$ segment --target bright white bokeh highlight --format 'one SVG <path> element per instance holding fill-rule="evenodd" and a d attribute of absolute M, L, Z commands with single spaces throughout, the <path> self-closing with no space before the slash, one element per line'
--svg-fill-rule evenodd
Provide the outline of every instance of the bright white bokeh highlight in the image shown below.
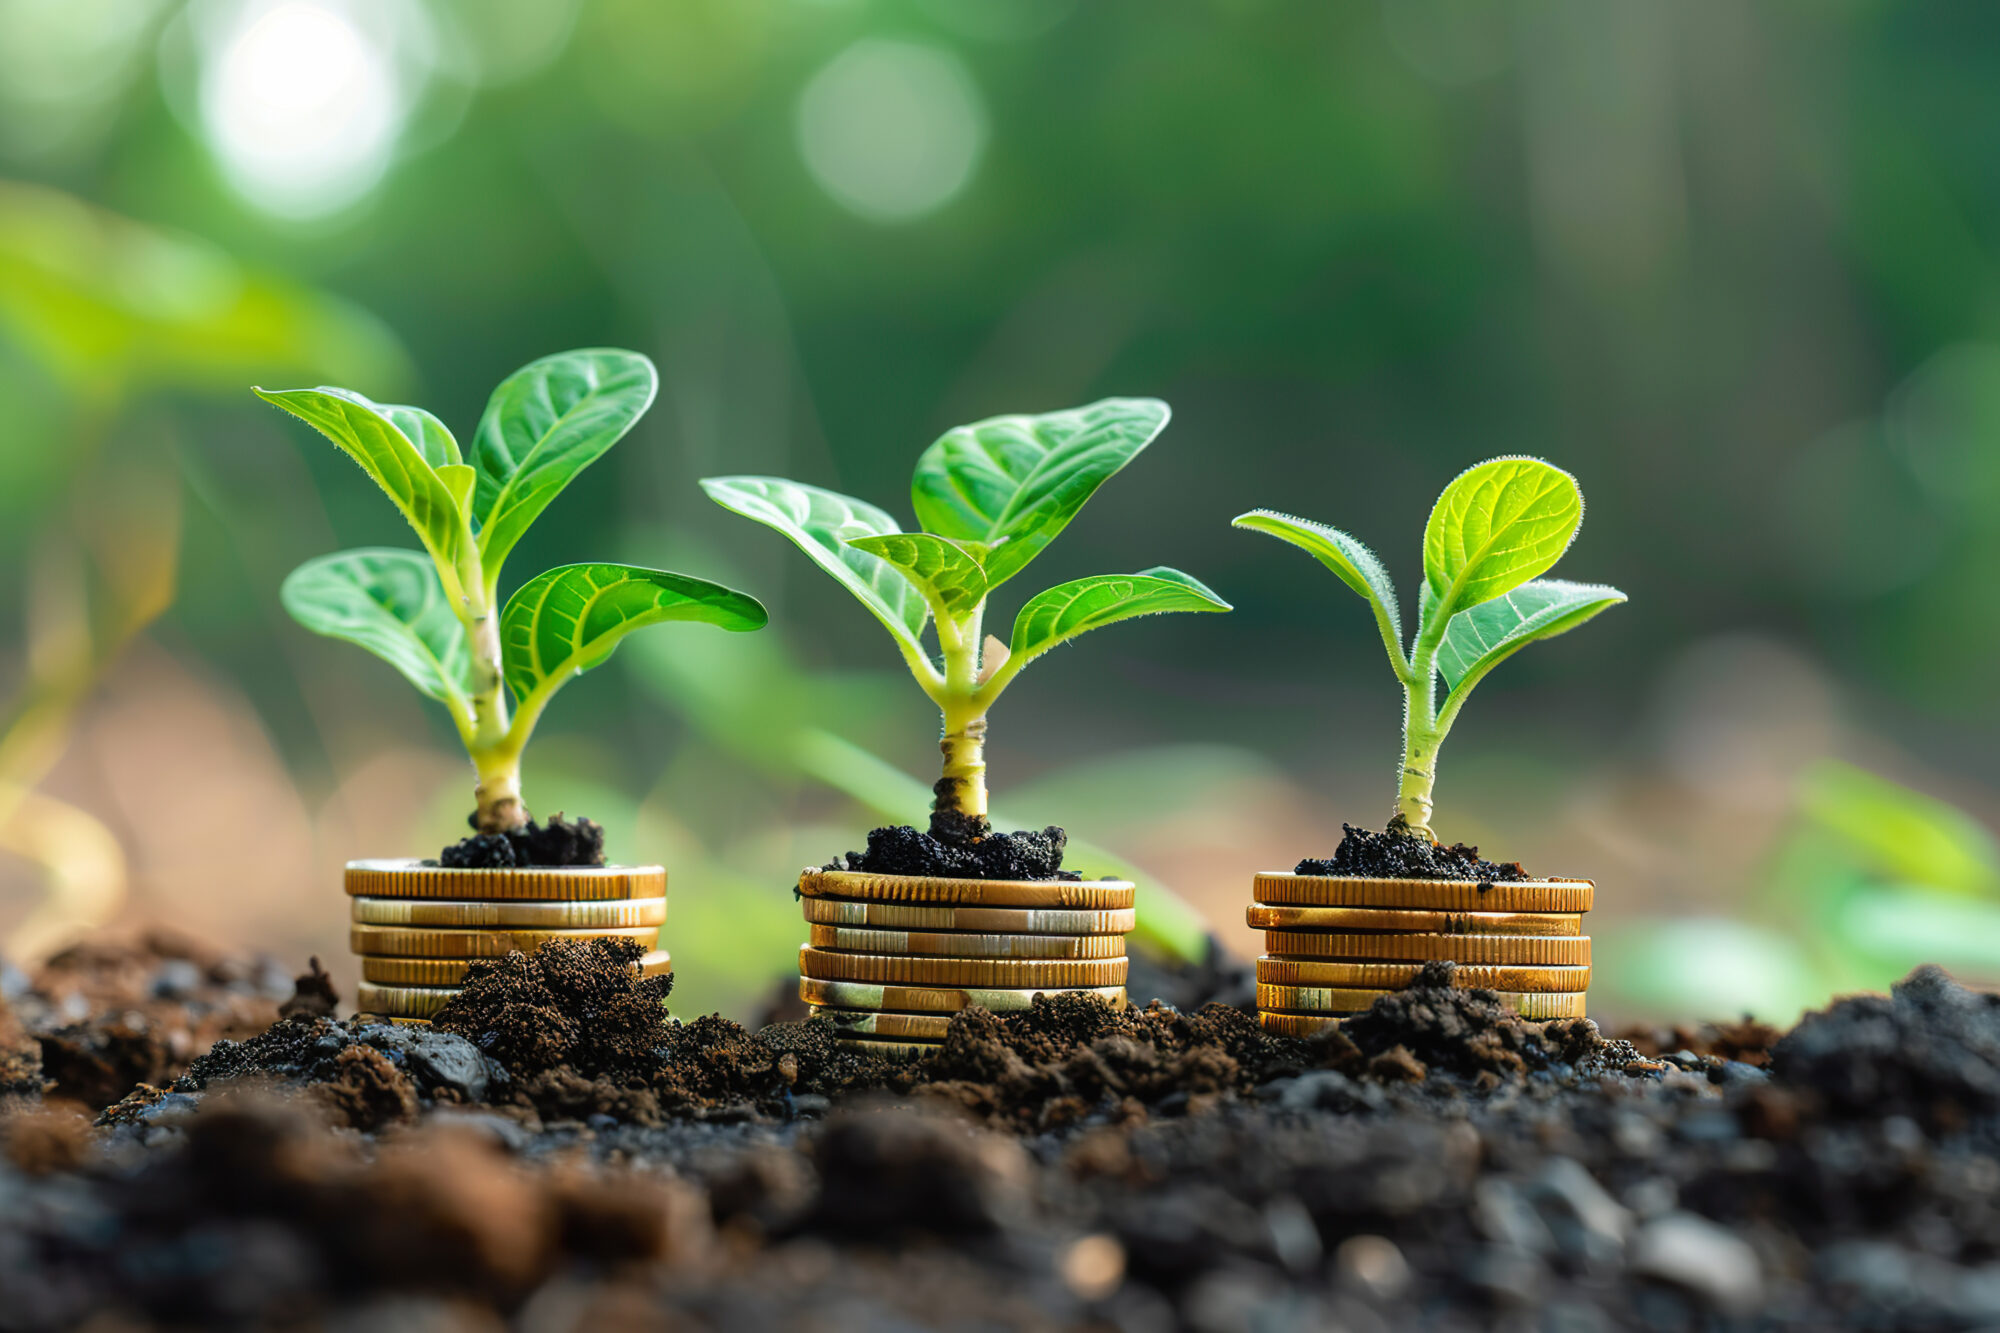
<path fill-rule="evenodd" d="M 254 204 L 277 215 L 307 219 L 336 211 L 363 197 L 379 183 L 393 158 L 398 139 L 430 68 L 429 32 L 417 7 L 341 0 L 240 0 L 206 5 L 194 19 L 199 69 L 198 106 L 201 129 L 231 186 Z"/>
<path fill-rule="evenodd" d="M 848 47 L 814 76 L 800 97 L 796 122 L 800 151 L 813 178 L 837 201 L 859 216 L 882 222 L 908 222 L 933 212 L 955 197 L 971 179 L 986 145 L 989 125 L 983 100 L 963 62 L 950 51 L 914 42 L 870 37 Z"/>

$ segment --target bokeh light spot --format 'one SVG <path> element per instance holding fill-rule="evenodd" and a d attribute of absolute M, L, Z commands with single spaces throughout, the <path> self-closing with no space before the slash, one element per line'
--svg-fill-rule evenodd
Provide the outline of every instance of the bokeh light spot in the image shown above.
<path fill-rule="evenodd" d="M 859 215 L 879 221 L 907 221 L 929 214 L 957 195 L 971 178 L 985 145 L 989 128 L 983 101 L 962 61 L 948 51 L 912 42 L 870 38 L 852 44 L 812 78 L 800 97 L 797 125 L 800 151 L 814 179 L 837 201 Z"/>
<path fill-rule="evenodd" d="M 326 214 L 356 201 L 379 182 L 390 162 L 411 101 L 408 85 L 421 82 L 422 73 L 411 74 L 410 27 L 342 0 L 251 0 L 215 14 L 200 29 L 202 65 L 199 99 L 202 128 L 229 181 L 242 195 L 269 212 L 301 218 Z"/>

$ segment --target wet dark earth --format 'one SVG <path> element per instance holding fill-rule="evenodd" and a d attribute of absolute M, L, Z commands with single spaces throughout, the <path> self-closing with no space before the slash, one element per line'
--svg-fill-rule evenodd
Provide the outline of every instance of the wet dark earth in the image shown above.
<path fill-rule="evenodd" d="M 1383 878 L 1448 879 L 1487 883 L 1520 881 L 1530 878 L 1519 862 L 1497 862 L 1481 859 L 1478 848 L 1464 843 L 1445 845 L 1429 839 L 1391 832 L 1379 833 L 1345 823 L 1343 837 L 1332 858 L 1305 858 L 1296 865 L 1294 874 Z"/>
<path fill-rule="evenodd" d="M 941 1053 L 916 1066 L 844 1055 L 824 1025 L 662 1021 L 661 984 L 634 977 L 616 947 L 554 947 L 486 969 L 433 1029 L 330 1019 L 312 981 L 290 1016 L 168 1069 L 99 1112 L 40 1067 L 49 976 L 17 983 L 0 1025 L 0 1328 L 667 1329 L 1519 1330 L 2000 1329 L 2000 1001 L 1921 968 L 1888 995 L 1844 999 L 1783 1035 L 1753 1023 L 1605 1036 L 1587 1021 L 1524 1022 L 1438 971 L 1312 1042 L 1271 1038 L 1236 1008 L 1110 1012 L 1083 1002 L 1045 1002 L 1026 1015 L 962 1014 Z M 172 961 L 134 950 L 130 974 Z"/>

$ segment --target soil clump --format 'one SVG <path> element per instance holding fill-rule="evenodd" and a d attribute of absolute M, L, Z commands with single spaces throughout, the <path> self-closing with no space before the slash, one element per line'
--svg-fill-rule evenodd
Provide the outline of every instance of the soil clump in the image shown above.
<path fill-rule="evenodd" d="M 991 832 L 983 820 L 972 821 L 963 829 L 949 829 L 941 836 L 935 822 L 929 834 L 907 825 L 879 827 L 870 831 L 865 852 L 850 851 L 829 861 L 823 868 L 830 871 L 853 871 L 875 874 L 1002 880 L 1081 880 L 1081 875 L 1061 868 L 1068 838 L 1064 829 L 1052 825 L 1040 831 Z"/>
<path fill-rule="evenodd" d="M 571 822 L 560 811 L 544 825 L 532 820 L 520 828 L 496 834 L 478 834 L 476 815 L 467 817 L 475 833 L 441 850 L 434 864 L 447 868 L 556 868 L 606 865 L 603 827 L 584 817 Z"/>
<path fill-rule="evenodd" d="M 1531 877 L 1518 862 L 1500 863 L 1480 859 L 1477 847 L 1459 843 L 1447 846 L 1424 837 L 1391 832 L 1380 833 L 1343 823 L 1344 836 L 1332 859 L 1303 858 L 1295 867 L 1294 874 L 1388 878 L 1464 880 L 1485 883 L 1524 881 Z"/>

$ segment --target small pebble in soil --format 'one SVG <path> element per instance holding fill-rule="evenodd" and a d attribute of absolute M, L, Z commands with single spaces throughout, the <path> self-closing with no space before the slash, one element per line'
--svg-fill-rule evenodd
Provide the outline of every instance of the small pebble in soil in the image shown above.
<path fill-rule="evenodd" d="M 1519 863 L 1498 863 L 1480 859 L 1477 847 L 1461 843 L 1446 846 L 1426 838 L 1393 833 L 1378 833 L 1343 823 L 1344 838 L 1331 859 L 1303 858 L 1295 868 L 1295 874 L 1391 878 L 1445 879 L 1484 882 L 1515 882 L 1531 878 Z"/>
<path fill-rule="evenodd" d="M 555 868 L 605 865 L 604 832 L 600 825 L 584 817 L 570 822 L 560 811 L 544 825 L 531 820 L 524 827 L 497 834 L 474 834 L 441 850 L 436 863 L 442 867 L 475 869 L 525 867 Z"/>

